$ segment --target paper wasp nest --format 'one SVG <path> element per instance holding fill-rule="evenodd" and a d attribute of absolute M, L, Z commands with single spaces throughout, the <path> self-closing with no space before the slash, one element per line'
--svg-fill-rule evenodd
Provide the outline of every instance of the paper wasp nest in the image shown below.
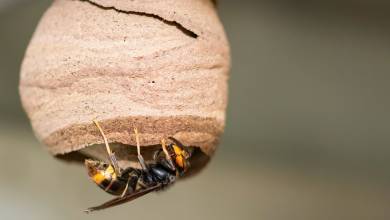
<path fill-rule="evenodd" d="M 162 138 L 174 137 L 184 145 L 199 148 L 205 157 L 212 155 L 216 148 L 219 136 L 223 132 L 227 99 L 227 84 L 230 58 L 228 43 L 222 26 L 217 16 L 215 6 L 211 0 L 155 0 L 151 1 L 139 0 L 55 0 L 40 22 L 27 50 L 21 71 L 20 90 L 23 105 L 31 121 L 35 133 L 53 155 L 66 157 L 75 152 L 103 159 L 107 156 L 100 144 L 104 142 L 97 129 L 92 122 L 93 118 L 99 120 L 111 143 L 117 143 L 114 148 L 122 164 L 132 159 L 135 142 L 133 128 L 138 127 L 143 151 L 147 154 L 148 150 L 159 145 Z M 195 166 L 202 166 L 205 161 L 203 157 Z"/>

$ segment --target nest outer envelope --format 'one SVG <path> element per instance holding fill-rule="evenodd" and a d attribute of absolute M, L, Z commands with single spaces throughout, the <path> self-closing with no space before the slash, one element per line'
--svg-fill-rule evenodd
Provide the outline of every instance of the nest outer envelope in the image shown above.
<path fill-rule="evenodd" d="M 23 105 L 31 121 L 33 129 L 38 139 L 44 143 L 53 155 L 69 155 L 73 152 L 80 152 L 97 157 L 98 149 L 103 140 L 92 120 L 99 120 L 110 142 L 135 146 L 134 126 L 138 128 L 142 147 L 150 147 L 159 145 L 162 138 L 174 137 L 186 146 L 199 147 L 205 155 L 211 156 L 215 150 L 220 136 L 224 129 L 227 100 L 227 84 L 230 65 L 229 45 L 213 4 L 210 0 L 160 0 L 146 1 L 92 0 L 88 1 L 76 0 L 55 0 L 41 20 L 26 52 L 21 70 L 20 93 Z"/>

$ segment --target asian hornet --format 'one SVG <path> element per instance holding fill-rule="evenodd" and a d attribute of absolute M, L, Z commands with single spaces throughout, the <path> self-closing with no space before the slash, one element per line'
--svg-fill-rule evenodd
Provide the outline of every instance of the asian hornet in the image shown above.
<path fill-rule="evenodd" d="M 138 160 L 142 168 L 140 169 L 129 167 L 125 169 L 121 169 L 118 165 L 115 155 L 111 150 L 106 137 L 101 127 L 97 121 L 93 121 L 99 130 L 104 140 L 110 163 L 88 159 L 84 161 L 87 168 L 89 177 L 100 187 L 105 191 L 117 197 L 98 206 L 92 207 L 84 211 L 88 213 L 122 204 L 133 200 L 151 192 L 160 190 L 173 184 L 177 178 L 183 176 L 190 166 L 189 160 L 191 155 L 188 150 L 184 147 L 176 140 L 170 137 L 176 143 L 166 145 L 164 138 L 161 142 L 161 148 L 154 153 L 153 162 L 146 163 L 141 153 L 138 131 L 136 128 L 134 129 L 136 140 Z"/>

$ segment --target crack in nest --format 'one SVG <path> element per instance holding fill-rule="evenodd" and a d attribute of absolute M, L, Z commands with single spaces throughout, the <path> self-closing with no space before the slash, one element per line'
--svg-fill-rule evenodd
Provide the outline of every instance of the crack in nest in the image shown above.
<path fill-rule="evenodd" d="M 144 12 L 130 11 L 123 10 L 119 9 L 114 6 L 104 6 L 94 2 L 90 0 L 79 0 L 79 1 L 88 3 L 101 9 L 106 10 L 113 10 L 119 13 L 131 14 L 135 15 L 144 16 L 156 19 L 168 25 L 173 26 L 174 26 L 186 35 L 193 38 L 198 38 L 198 34 L 186 28 L 181 24 L 175 21 L 172 21 L 164 19 L 164 18 L 157 15 Z"/>

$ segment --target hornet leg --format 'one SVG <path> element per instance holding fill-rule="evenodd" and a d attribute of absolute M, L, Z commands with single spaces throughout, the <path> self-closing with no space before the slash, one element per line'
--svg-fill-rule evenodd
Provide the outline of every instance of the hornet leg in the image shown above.
<path fill-rule="evenodd" d="M 164 154 L 165 154 L 168 168 L 169 168 L 174 171 L 176 170 L 176 169 L 173 162 L 172 158 L 168 151 L 166 147 L 165 139 L 162 139 L 161 142 L 162 147 Z"/>
<path fill-rule="evenodd" d="M 95 125 L 96 125 L 100 132 L 104 140 L 104 141 L 106 148 L 110 161 L 111 165 L 112 165 L 117 176 L 120 176 L 120 171 L 118 163 L 114 153 L 112 151 L 108 143 L 107 137 L 105 135 L 98 121 L 94 120 L 93 121 Z"/>
<path fill-rule="evenodd" d="M 142 155 L 141 154 L 140 144 L 139 139 L 138 129 L 136 128 L 134 128 L 135 135 L 136 137 L 136 141 L 137 149 L 138 159 L 142 168 L 145 172 L 148 172 L 148 167 L 147 167 L 144 159 Z"/>
<path fill-rule="evenodd" d="M 131 178 L 132 177 L 129 177 L 126 184 L 125 188 L 122 193 L 121 196 L 122 197 L 124 197 L 125 196 L 128 189 Z"/>

